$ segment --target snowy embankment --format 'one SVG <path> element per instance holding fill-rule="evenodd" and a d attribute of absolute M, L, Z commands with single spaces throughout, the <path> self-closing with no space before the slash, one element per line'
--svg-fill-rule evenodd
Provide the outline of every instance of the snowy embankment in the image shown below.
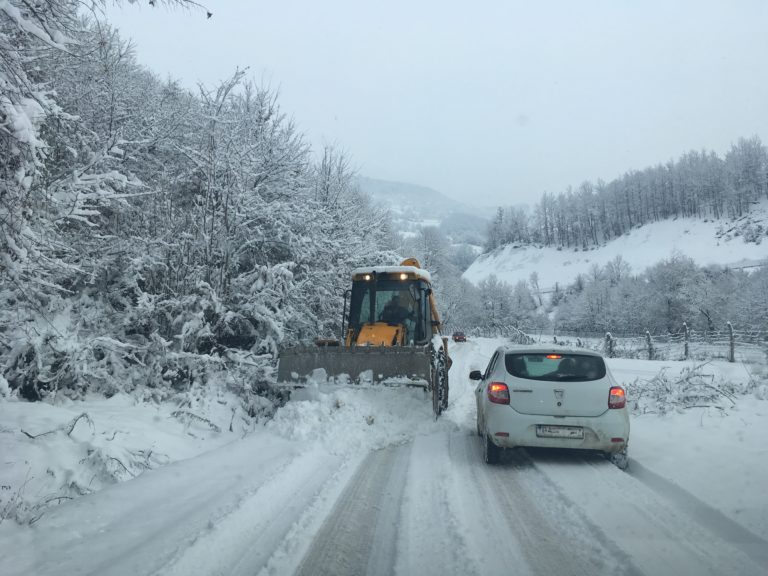
<path fill-rule="evenodd" d="M 18 551 L 4 568 L 7 574 L 57 574 L 83 571 L 102 574 L 148 574 L 160 570 L 170 574 L 250 573 L 250 566 L 267 565 L 270 572 L 285 573 L 297 565 L 296 550 L 304 550 L 364 457 L 373 450 L 411 441 L 414 436 L 456 428 L 449 418 L 435 422 L 423 391 L 412 389 L 338 390 L 328 394 L 315 394 L 311 400 L 289 402 L 268 422 L 259 424 L 243 437 L 243 429 L 231 432 L 222 425 L 230 419 L 198 405 L 195 411 L 220 429 L 216 431 L 198 417 L 183 425 L 173 415 L 177 405 L 142 405 L 126 397 L 61 406 L 2 400 L 0 407 L 3 419 L 2 452 L 12 474 L 2 481 L 13 482 L 13 495 L 20 493 L 29 511 L 21 518 L 34 521 L 31 526 L 19 526 L 10 519 L 0 524 L 0 556 L 11 550 Z M 86 455 L 101 448 L 110 457 L 127 459 L 139 448 L 163 455 L 168 465 L 119 484 L 106 485 L 127 478 L 114 476 L 103 482 L 92 481 L 97 472 Z M 66 493 L 69 479 L 77 480 L 97 492 L 53 507 L 48 494 Z M 64 426 L 84 410 L 93 425 L 79 421 L 71 435 L 65 429 L 31 439 L 20 430 L 45 431 Z M 48 542 L 45 552 L 38 552 L 36 542 Z M 82 543 L 87 542 L 88 554 L 83 556 Z"/>
<path fill-rule="evenodd" d="M 174 402 L 143 402 L 132 396 L 121 393 L 109 398 L 94 396 L 84 401 L 71 401 L 62 396 L 52 404 L 47 402 L 30 402 L 0 398 L 0 451 L 3 455 L 3 465 L 0 469 L 0 521 L 16 520 L 33 523 L 51 507 L 100 490 L 107 486 L 137 477 L 146 471 L 198 455 L 240 438 L 252 428 L 252 423 L 243 418 L 239 400 L 233 394 L 220 390 L 197 390 Z"/>
<path fill-rule="evenodd" d="M 681 218 L 646 224 L 599 247 L 592 247 L 585 251 L 566 248 L 508 245 L 489 254 L 480 256 L 463 274 L 464 278 L 476 284 L 490 275 L 511 284 L 529 280 L 531 273 L 537 272 L 539 286 L 546 291 L 554 289 L 556 282 L 562 288 L 574 281 L 579 274 L 587 274 L 592 266 L 596 264 L 602 267 L 619 256 L 631 266 L 633 273 L 637 274 L 678 252 L 691 258 L 700 266 L 716 264 L 737 267 L 753 265 L 768 260 L 768 241 L 744 242 L 744 230 L 756 230 L 759 225 L 763 236 L 768 228 L 768 203 L 764 202 L 747 216 L 734 221 L 722 220 L 699 220 L 691 218 Z"/>
<path fill-rule="evenodd" d="M 641 388 L 664 370 L 670 382 L 692 368 L 701 367 L 699 371 L 713 386 L 729 384 L 743 391 L 730 399 L 721 395 L 719 400 L 708 406 L 692 408 L 671 407 L 665 414 L 634 412 L 631 421 L 631 458 L 642 466 L 684 490 L 762 538 L 768 538 L 768 495 L 764 489 L 768 480 L 768 450 L 764 441 L 768 436 L 768 366 L 718 361 L 707 362 L 612 359 L 607 361 L 614 376 L 625 387 L 637 382 Z"/>
<path fill-rule="evenodd" d="M 482 463 L 475 431 L 474 383 L 466 378 L 471 369 L 482 369 L 501 340 L 478 339 L 452 347 L 451 406 L 436 423 L 422 391 L 409 389 L 339 390 L 288 403 L 267 423 L 250 428 L 232 417 L 225 396 L 186 409 L 205 418 L 178 422 L 178 406 L 138 404 L 127 397 L 58 406 L 1 400 L 2 422 L 0 444 L 6 471 L 10 460 L 23 463 L 28 503 L 54 492 L 53 480 L 78 479 L 84 485 L 95 472 L 88 453 L 115 457 L 125 464 L 136 454 L 150 449 L 172 463 L 118 484 L 106 485 L 121 476 L 90 484 L 99 492 L 47 507 L 33 526 L 6 521 L 0 525 L 0 549 L 6 574 L 277 574 L 312 573 L 313 561 L 327 557 L 331 563 L 360 554 L 376 571 L 407 573 L 492 573 L 515 560 L 521 574 L 567 568 L 569 553 L 561 552 L 562 562 L 542 555 L 527 556 L 526 531 L 507 526 L 507 513 L 524 514 L 543 540 L 577 551 L 590 550 L 578 563 L 604 562 L 604 572 L 626 552 L 641 570 L 676 561 L 687 567 L 710 561 L 702 549 L 722 553 L 712 573 L 734 558 L 737 539 L 768 539 L 768 500 L 763 489 L 768 470 L 764 439 L 768 433 L 768 405 L 754 381 L 766 378 L 766 367 L 712 362 L 705 367 L 716 385 L 725 380 L 738 384 L 743 392 L 707 407 L 633 414 L 628 476 L 607 463 L 533 456 L 533 465 L 514 458 L 501 467 L 489 468 Z M 691 363 L 611 359 L 611 371 L 622 384 L 637 389 L 664 369 L 671 376 L 682 374 Z M 654 545 L 665 522 L 674 523 L 676 543 L 660 555 Z M 347 556 L 335 549 L 340 541 L 369 546 L 375 537 L 389 554 L 353 549 Z M 513 493 L 502 511 L 488 500 L 506 477 Z M 44 436 L 28 437 L 67 424 L 86 411 L 93 425 L 81 419 L 68 436 L 67 428 Z M 597 527 L 611 539 L 601 550 L 583 539 Z M 482 553 L 488 538 L 497 539 L 505 552 L 494 560 Z M 763 559 L 758 550 L 736 567 L 734 573 L 750 574 L 749 562 Z M 665 516 L 653 521 L 637 511 L 648 507 Z M 423 528 L 434 517 L 443 529 L 432 533 Z M 379 523 L 366 522 L 375 513 Z"/>

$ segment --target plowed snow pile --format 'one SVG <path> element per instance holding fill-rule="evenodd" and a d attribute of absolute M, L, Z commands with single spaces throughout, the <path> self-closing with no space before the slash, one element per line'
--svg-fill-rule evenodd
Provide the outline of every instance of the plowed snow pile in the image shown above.
<path fill-rule="evenodd" d="M 432 413 L 431 402 L 423 390 L 410 388 L 370 388 L 364 389 L 341 388 L 328 392 L 294 393 L 295 399 L 279 409 L 273 420 L 267 423 L 266 428 L 282 437 L 307 443 L 319 443 L 334 454 L 349 454 L 356 451 L 365 452 L 408 441 L 416 435 L 432 433 L 440 429 L 454 428 L 455 424 L 445 419 L 435 420 Z"/>
<path fill-rule="evenodd" d="M 216 389 L 193 392 L 176 402 L 143 402 L 132 396 L 119 394 L 108 399 L 97 397 L 75 402 L 61 397 L 53 404 L 46 402 L 30 402 L 0 396 L 0 451 L 3 457 L 0 473 L 0 519 L 34 523 L 50 507 L 99 490 L 107 486 L 137 477 L 147 470 L 192 457 L 239 439 L 252 428 L 252 423 L 245 419 L 239 401 L 233 394 Z"/>

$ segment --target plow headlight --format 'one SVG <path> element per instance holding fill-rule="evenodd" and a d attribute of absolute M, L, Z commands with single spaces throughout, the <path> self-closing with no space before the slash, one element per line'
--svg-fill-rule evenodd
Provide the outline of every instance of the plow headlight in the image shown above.
<path fill-rule="evenodd" d="M 401 273 L 400 276 L 400 280 L 406 280 L 407 278 L 407 273 Z"/>
<path fill-rule="evenodd" d="M 371 276 L 370 274 L 366 274 L 365 276 L 364 274 L 364 279 L 365 281 L 369 281 L 371 280 Z"/>

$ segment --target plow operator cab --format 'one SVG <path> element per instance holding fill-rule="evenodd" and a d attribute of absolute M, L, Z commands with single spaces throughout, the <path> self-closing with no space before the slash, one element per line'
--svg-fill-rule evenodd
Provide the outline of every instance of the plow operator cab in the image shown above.
<path fill-rule="evenodd" d="M 432 290 L 430 274 L 421 268 L 417 260 L 409 257 L 398 266 L 380 266 L 355 269 L 352 273 L 352 287 L 345 294 L 342 322 L 342 337 L 338 340 L 318 340 L 314 346 L 299 346 L 280 349 L 277 386 L 292 388 L 302 387 L 311 382 L 330 382 L 334 385 L 366 386 L 373 385 L 422 387 L 431 395 L 435 416 L 439 415 L 448 404 L 448 371 L 451 362 L 447 352 L 447 339 L 441 335 L 441 324 Z"/>
<path fill-rule="evenodd" d="M 353 285 L 350 292 L 349 321 L 345 331 L 345 346 L 411 346 L 428 344 L 433 337 L 433 328 L 439 327 L 439 320 L 433 320 L 431 305 L 431 289 L 428 275 L 419 268 L 401 266 L 401 267 L 356 270 L 353 274 Z"/>

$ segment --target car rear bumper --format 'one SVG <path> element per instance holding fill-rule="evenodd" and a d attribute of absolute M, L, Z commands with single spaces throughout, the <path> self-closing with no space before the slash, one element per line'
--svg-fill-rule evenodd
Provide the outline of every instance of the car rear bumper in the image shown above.
<path fill-rule="evenodd" d="M 493 443 L 502 448 L 527 447 L 560 448 L 594 450 L 609 453 L 619 452 L 626 448 L 629 440 L 629 419 L 626 409 L 608 410 L 598 417 L 560 417 L 520 414 L 507 405 L 492 405 L 487 407 L 486 428 Z M 582 428 L 583 438 L 556 438 L 542 437 L 537 434 L 537 426 L 565 426 Z"/>

